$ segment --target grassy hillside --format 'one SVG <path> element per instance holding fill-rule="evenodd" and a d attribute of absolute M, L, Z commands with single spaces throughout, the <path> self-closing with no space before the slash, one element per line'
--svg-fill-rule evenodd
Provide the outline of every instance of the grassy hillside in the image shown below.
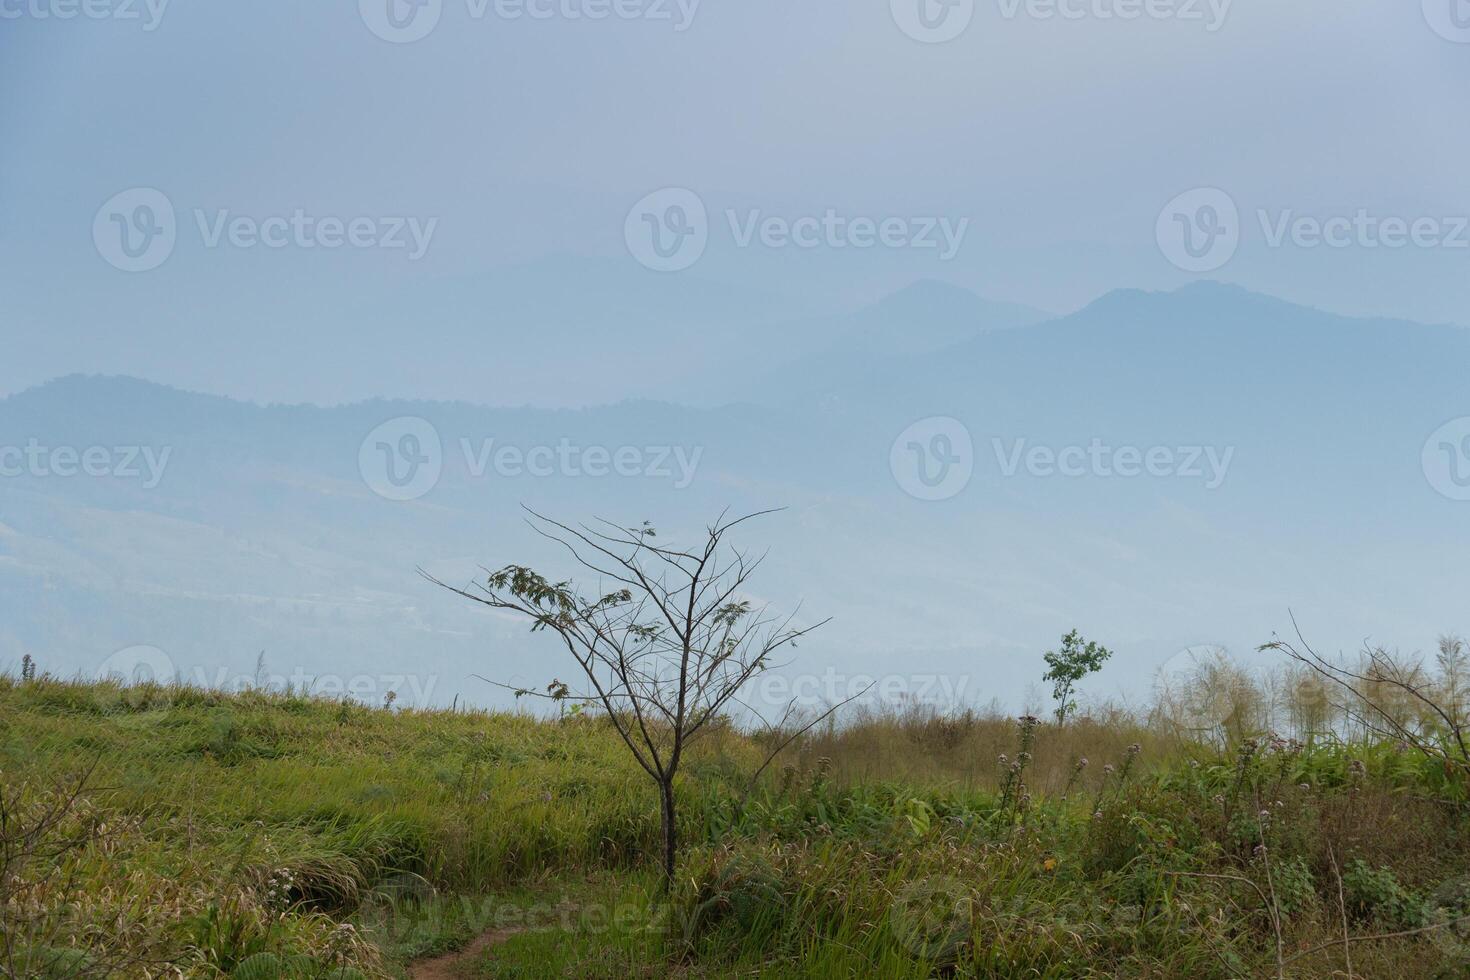
<path fill-rule="evenodd" d="M 0 791 L 3 795 L 0 976 L 404 977 L 410 961 L 486 938 L 452 968 L 467 977 L 779 976 L 1207 977 L 1470 976 L 1470 941 L 1456 920 L 1470 887 L 1470 826 L 1463 788 L 1442 765 L 1398 744 L 1312 745 L 1261 736 L 1205 747 L 1118 717 L 1055 726 L 967 714 L 891 713 L 814 733 L 789 749 L 748 796 L 745 781 L 763 755 L 754 739 L 729 729 L 705 744 L 679 788 L 686 846 L 674 895 L 663 900 L 654 863 L 659 824 L 654 792 L 606 726 L 591 716 L 545 721 L 505 714 L 395 711 L 287 695 L 69 683 L 0 678 Z"/>

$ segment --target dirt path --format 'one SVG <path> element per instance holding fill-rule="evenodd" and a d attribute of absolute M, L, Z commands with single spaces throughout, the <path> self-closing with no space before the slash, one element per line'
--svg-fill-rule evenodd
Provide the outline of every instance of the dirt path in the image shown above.
<path fill-rule="evenodd" d="M 491 930 L 482 934 L 461 950 L 451 953 L 418 961 L 409 965 L 409 980 L 465 980 L 460 968 L 467 965 L 486 949 L 504 942 L 513 936 L 526 931 L 523 927 Z"/>

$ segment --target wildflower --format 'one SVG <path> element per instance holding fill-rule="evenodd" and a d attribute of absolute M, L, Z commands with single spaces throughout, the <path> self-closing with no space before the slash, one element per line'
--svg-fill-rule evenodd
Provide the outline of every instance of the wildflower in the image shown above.
<path fill-rule="evenodd" d="M 1256 845 L 1253 852 L 1257 857 L 1264 857 L 1267 853 L 1267 846 L 1263 843 Z"/>
<path fill-rule="evenodd" d="M 1131 743 L 1127 749 L 1127 754 L 1130 756 L 1135 756 L 1141 752 L 1141 747 L 1139 743 Z"/>
<path fill-rule="evenodd" d="M 1311 788 L 1311 784 L 1304 782 L 1298 785 L 1299 790 L 1303 792 L 1310 792 Z"/>
<path fill-rule="evenodd" d="M 1101 820 L 1103 816 L 1103 812 L 1099 809 L 1094 812 L 1093 817 L 1094 820 Z"/>
<path fill-rule="evenodd" d="M 1086 768 L 1089 764 L 1089 760 L 1085 757 L 1078 758 L 1077 765 L 1078 770 Z"/>
<path fill-rule="evenodd" d="M 1010 762 L 1008 755 L 1005 753 L 1001 753 L 998 758 L 998 765 L 1005 768 Z"/>
<path fill-rule="evenodd" d="M 1104 774 L 1112 774 L 1116 768 L 1110 763 L 1104 765 Z"/>
<path fill-rule="evenodd" d="M 1197 760 L 1189 760 L 1188 765 L 1189 769 L 1198 769 L 1200 764 Z"/>

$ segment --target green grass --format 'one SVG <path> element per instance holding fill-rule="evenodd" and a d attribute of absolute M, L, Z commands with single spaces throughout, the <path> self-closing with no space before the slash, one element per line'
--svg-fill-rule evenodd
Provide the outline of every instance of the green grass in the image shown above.
<path fill-rule="evenodd" d="M 108 975 L 396 977 L 412 959 L 458 948 L 490 929 L 506 936 L 466 963 L 469 977 L 1222 977 L 1276 975 L 1277 932 L 1288 977 L 1346 976 L 1343 929 L 1358 937 L 1443 923 L 1461 907 L 1470 873 L 1470 825 L 1462 786 L 1442 767 L 1395 746 L 1194 745 L 1120 721 L 1039 728 L 1023 748 L 1013 722 L 890 717 L 818 732 L 792 747 L 748 800 L 738 791 L 761 757 L 753 739 L 724 730 L 691 759 L 679 790 L 683 841 L 678 884 L 666 898 L 650 860 L 659 837 L 655 793 L 607 727 L 591 717 L 551 723 L 511 714 L 389 711 L 288 695 L 74 684 L 44 678 L 28 683 L 0 678 L 0 778 L 10 834 L 41 819 L 59 786 L 88 772 L 86 792 L 30 854 L 10 845 L 2 953 L 27 958 L 29 975 L 64 975 L 58 964 L 89 956 Z M 1470 976 L 1470 942 L 1452 928 L 1350 945 L 1357 977 Z"/>

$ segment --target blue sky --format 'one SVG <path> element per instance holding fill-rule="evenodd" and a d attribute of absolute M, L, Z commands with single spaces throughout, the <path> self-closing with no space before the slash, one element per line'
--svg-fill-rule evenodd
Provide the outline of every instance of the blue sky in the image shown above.
<path fill-rule="evenodd" d="M 660 187 L 691 188 L 710 209 L 710 248 L 686 277 L 782 297 L 792 308 L 853 308 L 924 276 L 950 281 L 994 298 L 1067 313 L 1114 287 L 1171 288 L 1196 275 L 1169 263 L 1155 240 L 1155 222 L 1167 201 L 1194 188 L 1222 188 L 1240 208 L 1240 248 L 1212 276 L 1334 311 L 1470 324 L 1470 247 L 1271 246 L 1266 229 L 1286 217 L 1451 220 L 1470 213 L 1470 131 L 1463 123 L 1470 48 L 1450 17 L 1458 0 L 1395 4 L 1357 0 L 1275 3 L 1172 0 L 987 0 L 957 7 L 969 26 L 947 43 L 922 43 L 903 32 L 904 3 L 810 3 L 557 0 L 556 5 L 443 0 L 433 32 L 412 43 L 389 43 L 371 32 L 379 1 L 226 5 L 91 0 L 92 17 L 61 18 L 70 0 L 6 0 L 0 7 L 0 264 L 10 355 L 0 367 L 0 391 L 14 391 L 70 370 L 121 371 L 243 396 L 324 401 L 356 394 L 306 380 L 272 386 L 249 346 L 285 351 L 305 331 L 348 331 L 388 291 L 423 291 L 538 262 L 551 283 L 565 257 L 601 257 L 637 276 L 622 235 L 629 207 Z M 849 217 L 967 220 L 963 247 L 949 260 L 923 249 L 739 247 L 726 212 L 794 220 L 831 209 Z M 244 216 L 258 222 L 300 211 L 309 217 L 437 220 L 423 257 L 386 249 L 208 248 L 200 220 Z M 98 209 L 120 191 L 158 188 L 178 210 L 179 244 L 161 269 L 127 274 L 100 260 L 90 232 Z"/>

